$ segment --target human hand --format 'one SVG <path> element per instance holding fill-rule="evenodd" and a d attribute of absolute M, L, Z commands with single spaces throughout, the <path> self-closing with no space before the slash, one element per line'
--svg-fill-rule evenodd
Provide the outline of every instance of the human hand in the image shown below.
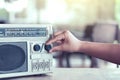
<path fill-rule="evenodd" d="M 79 46 L 81 41 L 76 38 L 70 31 L 66 30 L 64 31 L 60 31 L 55 33 L 53 38 L 48 41 L 47 41 L 46 45 L 52 44 L 53 43 L 57 43 L 58 45 L 53 47 L 49 52 L 62 51 L 73 52 L 77 52 L 78 51 L 80 46 Z"/>

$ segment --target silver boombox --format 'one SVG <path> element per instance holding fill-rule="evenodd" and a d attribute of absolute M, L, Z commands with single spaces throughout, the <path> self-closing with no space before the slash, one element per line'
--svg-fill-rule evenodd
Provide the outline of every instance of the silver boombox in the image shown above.
<path fill-rule="evenodd" d="M 52 26 L 48 24 L 13 24 L 0 24 L 0 78 L 16 77 L 20 76 L 35 75 L 40 74 L 44 74 L 52 72 L 52 55 L 47 52 L 51 49 L 51 45 L 45 45 L 45 43 L 51 36 L 53 32 L 52 30 Z"/>

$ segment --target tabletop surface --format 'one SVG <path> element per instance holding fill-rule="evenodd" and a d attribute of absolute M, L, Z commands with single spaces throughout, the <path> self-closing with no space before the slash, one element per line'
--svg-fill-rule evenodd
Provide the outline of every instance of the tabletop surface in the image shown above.
<path fill-rule="evenodd" d="M 105 69 L 91 68 L 56 68 L 52 71 L 54 72 L 49 74 L 43 75 L 32 76 L 22 77 L 15 78 L 5 79 L 6 80 L 120 80 L 120 71 L 119 67 L 118 69 Z M 4 80 L 3 78 L 2 80 Z"/>

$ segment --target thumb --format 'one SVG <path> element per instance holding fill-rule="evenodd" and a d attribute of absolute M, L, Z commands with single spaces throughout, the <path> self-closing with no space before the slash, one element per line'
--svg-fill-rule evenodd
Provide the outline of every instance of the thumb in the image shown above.
<path fill-rule="evenodd" d="M 56 46 L 52 48 L 49 52 L 53 52 L 62 51 L 63 49 L 61 45 L 57 46 Z"/>

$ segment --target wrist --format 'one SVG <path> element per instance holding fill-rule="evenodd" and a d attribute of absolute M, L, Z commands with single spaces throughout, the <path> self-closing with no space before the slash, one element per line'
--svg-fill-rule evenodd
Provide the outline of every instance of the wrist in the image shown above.
<path fill-rule="evenodd" d="M 77 52 L 84 52 L 84 51 L 87 41 L 79 41 L 79 44 Z"/>

